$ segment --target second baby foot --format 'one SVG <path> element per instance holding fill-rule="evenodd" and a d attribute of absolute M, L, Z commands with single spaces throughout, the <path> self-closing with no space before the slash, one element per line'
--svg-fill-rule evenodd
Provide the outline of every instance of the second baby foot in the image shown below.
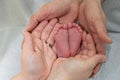
<path fill-rule="evenodd" d="M 81 27 L 74 23 L 69 23 L 68 26 L 69 40 L 69 48 L 71 56 L 75 56 L 75 55 L 80 47 L 81 40 L 82 36 L 82 29 L 80 28 Z"/>

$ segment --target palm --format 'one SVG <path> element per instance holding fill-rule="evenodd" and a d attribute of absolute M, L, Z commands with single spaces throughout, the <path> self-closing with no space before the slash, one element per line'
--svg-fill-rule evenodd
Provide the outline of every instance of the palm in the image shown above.
<path fill-rule="evenodd" d="M 94 55 L 96 55 L 95 43 L 94 45 L 94 43 L 91 35 L 86 33 L 87 32 L 83 32 L 82 39 L 82 44 L 81 48 L 79 52 L 75 57 L 65 58 L 58 58 L 55 63 L 54 65 L 57 66 L 63 66 L 67 68 L 70 63 L 74 63 L 71 61 L 79 61 L 80 59 L 80 63 L 87 64 L 83 62 L 85 62 L 85 61 Z M 83 68 L 81 67 L 85 68 L 87 68 L 83 65 L 78 66 L 80 67 Z"/>
<path fill-rule="evenodd" d="M 41 80 L 42 78 L 46 78 L 48 75 L 50 71 L 51 67 L 53 63 L 56 58 L 56 55 L 55 54 L 49 46 L 45 43 L 43 46 L 47 47 L 47 53 L 46 51 L 43 55 L 39 49 L 38 50 L 36 49 L 33 53 L 31 50 L 31 53 L 26 53 L 28 54 L 23 53 L 22 57 L 22 61 L 23 71 L 26 71 L 29 75 L 29 73 L 34 74 L 38 76 L 40 76 Z"/>
<path fill-rule="evenodd" d="M 50 33 L 45 33 L 49 31 L 51 32 L 52 28 L 54 28 L 54 24 L 55 25 L 57 21 L 58 20 L 54 19 L 49 22 L 49 23 L 46 21 L 41 22 L 36 29 L 32 32 L 31 37 L 31 39 L 30 39 L 24 43 L 23 48 L 22 63 L 23 71 L 25 74 L 29 74 L 36 77 L 36 76 L 40 78 L 41 79 L 46 79 L 51 69 L 53 63 L 56 58 L 56 55 L 52 49 L 48 44 L 47 42 L 46 44 L 46 39 L 49 37 Z M 51 30 L 50 28 L 51 25 Z"/>
<path fill-rule="evenodd" d="M 33 74 L 37 75 L 42 76 L 46 69 L 45 64 L 45 63 L 42 58 L 42 56 L 40 52 L 34 52 L 30 51 L 32 52 L 30 53 L 25 54 L 27 53 L 23 53 L 22 58 L 22 64 L 23 72 L 25 72 L 26 74 L 30 74 L 33 75 L 31 74 L 35 75 Z M 41 73 L 42 73 L 42 74 L 41 75 Z"/>
<path fill-rule="evenodd" d="M 88 63 L 91 57 L 96 54 L 95 46 L 92 38 L 88 33 L 87 35 L 84 31 L 82 39 L 83 42 L 82 45 L 80 52 L 74 57 L 66 58 L 59 58 L 55 60 L 57 61 L 55 61 L 53 66 L 52 69 L 51 74 L 50 72 L 50 77 L 47 79 L 50 80 L 54 78 L 59 78 L 59 76 L 59 75 L 62 75 L 66 75 L 64 76 L 71 75 L 73 76 L 71 77 L 70 78 L 70 79 L 77 80 L 84 80 L 86 79 L 82 79 L 85 77 L 81 78 L 83 77 L 79 78 L 81 77 L 79 76 L 83 76 L 83 72 L 85 76 L 88 77 L 91 75 L 92 71 L 92 69 L 93 69 L 95 65 L 92 65 L 91 67 L 91 63 Z M 59 73 L 60 74 L 58 75 L 55 74 L 58 74 L 58 71 Z M 79 77 L 77 77 L 78 75 Z"/>

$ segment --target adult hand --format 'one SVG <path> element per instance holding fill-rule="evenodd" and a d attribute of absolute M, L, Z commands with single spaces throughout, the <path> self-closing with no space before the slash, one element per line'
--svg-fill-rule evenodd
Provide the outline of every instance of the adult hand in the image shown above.
<path fill-rule="evenodd" d="M 24 34 L 24 39 L 22 47 L 22 72 L 14 78 L 12 79 L 15 80 L 46 80 L 46 79 L 48 76 L 51 69 L 53 63 L 56 58 L 56 55 L 52 49 L 49 45 L 50 44 L 46 43 L 46 39 L 48 39 L 52 37 L 53 36 L 49 37 L 51 32 L 51 31 L 54 27 L 57 22 L 57 19 L 55 19 L 51 20 L 48 24 L 48 21 L 44 21 L 40 23 L 36 29 L 35 28 L 31 34 L 29 32 L 25 31 Z"/>
<path fill-rule="evenodd" d="M 93 37 L 96 44 L 97 54 L 101 54 L 105 55 L 105 43 L 111 43 L 112 41 L 108 35 L 107 33 L 106 26 L 106 17 L 103 11 L 101 5 L 102 5 L 102 1 L 104 0 L 83 0 L 80 5 L 79 8 L 79 15 L 78 19 L 81 26 L 82 25 L 85 30 L 92 34 Z M 99 70 L 101 65 L 99 65 L 95 68 L 95 72 L 93 73 L 97 73 Z"/>
<path fill-rule="evenodd" d="M 30 19 L 27 29 L 28 31 L 32 31 L 35 27 L 36 28 L 39 23 L 40 22 L 44 20 L 49 20 L 53 18 L 58 18 L 60 23 L 67 23 L 72 22 L 77 18 L 78 14 L 79 4 L 81 0 L 52 0 L 52 1 L 48 3 L 42 7 L 41 7 L 39 11 L 32 15 L 32 17 Z"/>
<path fill-rule="evenodd" d="M 53 65 L 52 70 L 47 80 L 85 80 L 89 77 L 90 77 L 92 73 L 95 66 L 99 63 L 101 63 L 105 61 L 106 59 L 106 57 L 104 55 L 96 54 L 96 51 L 94 43 L 90 34 L 86 34 L 84 31 L 83 36 L 83 44 L 81 49 L 79 53 L 79 54 L 74 57 L 66 58 L 59 58 L 55 61 Z M 94 56 L 90 56 L 92 55 L 94 54 Z"/>

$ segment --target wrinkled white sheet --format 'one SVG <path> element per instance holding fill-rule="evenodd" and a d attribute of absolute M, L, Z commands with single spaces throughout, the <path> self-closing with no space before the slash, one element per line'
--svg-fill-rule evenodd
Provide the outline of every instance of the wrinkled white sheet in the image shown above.
<path fill-rule="evenodd" d="M 24 30 L 30 16 L 41 6 L 45 3 L 49 1 L 50 0 L 0 0 L 0 80 L 10 80 L 11 77 L 20 72 L 21 68 L 20 60 L 21 54 L 21 47 L 20 47 L 22 39 L 22 31 Z M 105 12 L 107 16 L 108 22 L 108 27 L 107 25 L 111 38 L 112 36 L 113 42 L 113 44 L 109 45 L 107 45 L 107 51 L 108 61 L 103 65 L 101 70 L 100 71 L 95 77 L 93 80 L 120 80 L 120 75 L 119 77 L 120 71 L 120 60 L 119 62 L 120 56 L 120 18 L 120 0 L 106 0 L 105 4 L 104 5 Z"/>

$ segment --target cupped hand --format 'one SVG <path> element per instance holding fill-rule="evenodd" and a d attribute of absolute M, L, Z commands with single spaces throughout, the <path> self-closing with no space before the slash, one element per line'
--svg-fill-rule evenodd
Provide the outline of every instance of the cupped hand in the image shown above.
<path fill-rule="evenodd" d="M 58 18 L 60 23 L 65 23 L 72 22 L 77 18 L 78 14 L 79 4 L 81 0 L 52 0 L 52 1 L 46 4 L 42 7 L 41 6 L 40 10 L 38 10 L 35 14 L 34 13 L 30 19 L 29 23 L 27 27 L 27 30 L 30 31 L 31 31 L 35 28 L 36 28 L 39 23 L 40 22 L 44 20 L 49 20 L 53 18 Z"/>
<path fill-rule="evenodd" d="M 84 29 L 90 32 L 98 35 L 101 40 L 107 43 L 111 43 L 111 39 L 110 38 L 107 34 L 106 25 L 106 17 L 103 11 L 102 6 L 102 0 L 91 0 L 93 1 L 89 0 L 83 0 L 80 5 L 79 8 L 79 15 L 78 19 L 80 24 L 82 25 Z"/>
<path fill-rule="evenodd" d="M 102 6 L 103 0 L 83 0 L 80 5 L 79 8 L 79 15 L 78 19 L 81 26 L 82 25 L 85 30 L 92 34 L 92 35 L 94 39 L 95 44 L 96 42 L 96 46 L 97 54 L 101 54 L 105 55 L 106 52 L 104 51 L 106 50 L 105 47 L 105 43 L 111 43 L 112 41 L 110 37 L 108 35 L 106 28 L 106 17 L 103 11 Z M 99 70 L 101 65 L 99 65 L 95 68 L 95 72 L 93 73 L 97 73 Z"/>
<path fill-rule="evenodd" d="M 65 58 L 59 58 L 55 61 L 53 65 L 52 70 L 47 80 L 85 80 L 90 77 L 93 72 L 93 70 L 98 63 L 101 63 L 105 61 L 106 59 L 106 57 L 104 55 L 96 54 L 96 51 L 94 43 L 92 38 L 90 34 L 86 34 L 84 31 L 83 36 L 83 42 L 82 47 L 79 53 L 79 55 L 78 53 L 75 57 Z"/>
<path fill-rule="evenodd" d="M 46 79 L 48 76 L 51 70 L 52 65 L 56 58 L 56 54 L 55 53 L 52 49 L 50 45 L 46 42 L 48 38 L 51 42 L 52 41 L 51 38 L 52 36 L 50 35 L 52 30 L 53 30 L 54 27 L 57 22 L 57 19 L 52 19 L 52 20 L 48 22 L 49 21 L 44 21 L 39 24 L 37 28 L 32 31 L 32 33 L 31 33 L 27 31 L 24 32 L 24 38 L 22 48 L 22 72 L 20 74 L 13 78 L 13 80 L 46 80 Z"/>

